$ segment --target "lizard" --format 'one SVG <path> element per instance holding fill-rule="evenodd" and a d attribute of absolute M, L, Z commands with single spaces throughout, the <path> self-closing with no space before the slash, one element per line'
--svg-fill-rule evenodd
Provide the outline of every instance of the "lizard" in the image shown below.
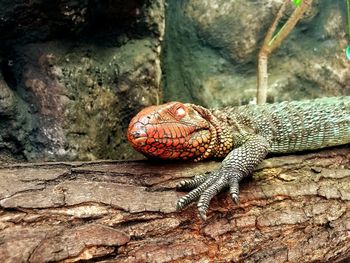
<path fill-rule="evenodd" d="M 177 201 L 177 209 L 179 210 L 198 199 L 197 207 L 201 219 L 206 220 L 210 201 L 214 196 L 225 188 L 229 188 L 229 192 L 234 202 L 239 203 L 239 182 L 245 177 L 249 176 L 263 159 L 270 153 L 285 154 L 309 150 L 315 150 L 327 147 L 350 143 L 350 96 L 339 97 L 321 98 L 310 100 L 296 101 L 257 105 L 248 105 L 211 109 L 190 103 L 172 102 L 156 106 L 149 106 L 140 111 L 130 122 L 127 133 L 127 137 L 133 148 L 150 158 L 189 160 L 199 161 L 211 158 L 218 158 L 223 159 L 218 169 L 208 173 L 197 175 L 190 179 L 182 181 L 176 186 L 179 190 L 192 190 Z"/>

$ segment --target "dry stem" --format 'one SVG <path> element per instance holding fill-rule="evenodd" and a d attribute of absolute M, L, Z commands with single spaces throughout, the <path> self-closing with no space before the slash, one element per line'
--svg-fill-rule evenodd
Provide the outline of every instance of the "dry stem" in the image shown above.
<path fill-rule="evenodd" d="M 262 46 L 258 55 L 258 64 L 257 87 L 257 104 L 262 104 L 266 102 L 268 85 L 268 74 L 267 72 L 268 58 L 271 53 L 280 46 L 282 42 L 288 35 L 295 26 L 300 19 L 304 13 L 312 4 L 312 0 L 304 0 L 300 6 L 296 8 L 288 20 L 285 24 L 275 36 L 273 35 L 279 22 L 282 17 L 285 10 L 290 0 L 285 0 L 279 10 L 275 18 L 266 35 Z"/>

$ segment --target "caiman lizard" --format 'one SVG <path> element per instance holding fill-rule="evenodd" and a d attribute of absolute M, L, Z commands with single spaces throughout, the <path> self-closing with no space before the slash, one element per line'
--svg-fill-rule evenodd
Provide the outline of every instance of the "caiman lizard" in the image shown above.
<path fill-rule="evenodd" d="M 326 147 L 350 143 L 350 96 L 348 97 L 336 97 L 258 105 L 249 105 L 216 109 L 208 109 L 192 104 L 186 104 L 178 102 L 171 102 L 161 105 L 148 107 L 139 112 L 130 122 L 127 135 L 130 142 L 135 149 L 149 157 L 156 157 L 164 159 L 179 159 L 199 161 L 210 158 L 223 158 L 221 166 L 216 170 L 210 173 L 196 176 L 192 179 L 183 181 L 177 186 L 181 189 L 194 189 L 186 195 L 180 198 L 177 203 L 177 208 L 180 209 L 198 198 L 198 213 L 205 221 L 210 200 L 224 188 L 228 187 L 233 200 L 237 203 L 239 198 L 239 182 L 245 177 L 251 174 L 255 167 L 265 158 L 268 153 L 290 153 L 299 151 L 320 149 Z"/>

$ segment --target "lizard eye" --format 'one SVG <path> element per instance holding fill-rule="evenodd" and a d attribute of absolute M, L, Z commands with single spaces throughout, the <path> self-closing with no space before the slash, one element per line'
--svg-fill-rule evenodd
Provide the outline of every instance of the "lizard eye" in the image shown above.
<path fill-rule="evenodd" d="M 186 112 L 184 108 L 183 107 L 179 107 L 176 111 L 176 116 L 180 118 L 184 117 L 186 114 Z"/>

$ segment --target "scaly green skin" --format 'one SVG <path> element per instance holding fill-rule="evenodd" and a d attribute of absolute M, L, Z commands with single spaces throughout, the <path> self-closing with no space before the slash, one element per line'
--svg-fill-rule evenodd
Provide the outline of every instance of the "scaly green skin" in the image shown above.
<path fill-rule="evenodd" d="M 196 161 L 212 157 L 224 157 L 221 167 L 208 175 L 200 175 L 182 182 L 177 186 L 181 189 L 194 189 L 178 201 L 177 206 L 179 210 L 199 197 L 198 206 L 199 214 L 205 220 L 210 201 L 213 197 L 225 187 L 229 187 L 233 201 L 238 202 L 240 180 L 252 173 L 255 167 L 265 158 L 268 153 L 290 153 L 299 151 L 319 149 L 325 147 L 350 143 L 350 97 L 334 97 L 312 100 L 266 104 L 261 106 L 251 105 L 210 110 L 191 104 L 183 104 L 175 102 L 153 107 L 140 112 L 131 123 L 129 127 L 128 138 L 135 148 L 148 156 L 153 156 L 163 158 L 189 158 L 188 152 Z M 170 127 L 175 130 L 180 129 L 185 130 L 187 134 L 177 136 L 166 133 L 163 139 L 158 136 L 154 139 L 149 131 L 157 130 L 156 134 Z M 188 140 L 184 144 L 176 147 L 171 146 L 171 141 L 179 138 Z M 152 147 L 152 152 L 148 151 L 147 143 L 156 140 Z M 141 119 L 142 125 L 134 125 Z M 159 152 L 154 150 L 157 146 L 161 149 Z M 191 131 L 186 131 L 187 126 Z"/>

